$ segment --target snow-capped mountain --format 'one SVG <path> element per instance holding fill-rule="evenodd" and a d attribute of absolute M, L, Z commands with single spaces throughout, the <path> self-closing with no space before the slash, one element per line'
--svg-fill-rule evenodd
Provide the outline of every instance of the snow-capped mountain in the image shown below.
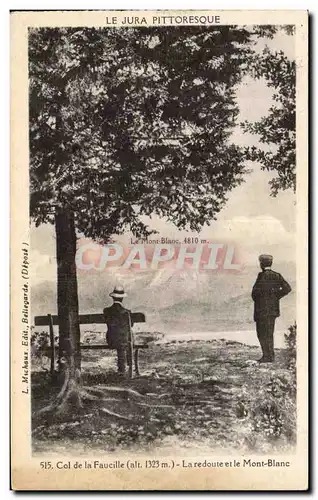
<path fill-rule="evenodd" d="M 132 310 L 145 312 L 149 327 L 167 331 L 172 330 L 203 330 L 250 329 L 253 325 L 253 303 L 251 299 L 251 290 L 259 269 L 252 267 L 247 267 L 240 272 L 229 273 L 216 271 L 197 271 L 191 268 L 178 270 L 170 265 L 156 270 L 123 270 L 119 268 L 110 268 L 105 272 L 90 272 L 79 274 L 78 279 L 80 313 L 99 312 L 107 305 L 112 304 L 109 294 L 117 283 L 123 285 L 128 295 L 124 304 Z M 56 313 L 56 282 L 46 281 L 32 287 L 31 303 L 32 317 L 49 313 Z M 295 320 L 295 266 L 287 263 L 277 269 L 292 286 L 293 291 L 281 301 L 281 324 L 288 325 Z"/>

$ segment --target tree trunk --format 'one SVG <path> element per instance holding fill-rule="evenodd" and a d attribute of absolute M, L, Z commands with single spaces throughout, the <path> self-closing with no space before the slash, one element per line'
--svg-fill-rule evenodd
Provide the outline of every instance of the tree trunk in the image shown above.
<path fill-rule="evenodd" d="M 76 248 L 76 237 L 74 219 L 73 214 L 66 211 L 58 211 L 55 219 L 56 235 L 57 275 L 57 297 L 59 324 L 59 366 L 60 372 L 66 363 L 70 372 L 70 378 L 75 379 L 77 371 L 80 370 L 81 365 L 80 344 L 80 331 L 77 280 L 75 260 Z"/>
<path fill-rule="evenodd" d="M 60 387 L 59 393 L 49 405 L 39 410 L 38 416 L 42 416 L 47 425 L 53 418 L 63 419 L 66 414 L 73 416 L 78 415 L 80 411 L 85 410 L 85 402 L 89 402 L 90 408 L 94 404 L 100 412 L 112 418 L 130 421 L 132 417 L 116 413 L 109 408 L 105 408 L 104 403 L 108 401 L 107 396 L 109 392 L 114 396 L 115 392 L 128 406 L 125 410 L 126 414 L 131 408 L 131 400 L 137 399 L 135 406 L 139 408 L 139 399 L 144 397 L 135 391 L 126 388 L 101 386 L 99 388 L 83 387 L 80 378 L 81 359 L 80 352 L 80 332 L 78 298 L 76 267 L 75 263 L 76 245 L 76 234 L 73 214 L 66 211 L 58 211 L 56 215 L 56 230 L 57 276 L 57 294 L 59 325 L 59 357 Z"/>

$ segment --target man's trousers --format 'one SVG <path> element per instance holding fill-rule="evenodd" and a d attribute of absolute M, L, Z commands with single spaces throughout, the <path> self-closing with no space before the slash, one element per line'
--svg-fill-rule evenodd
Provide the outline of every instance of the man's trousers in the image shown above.
<path fill-rule="evenodd" d="M 263 354 L 263 358 L 267 360 L 274 360 L 274 332 L 276 316 L 260 316 L 256 321 L 256 328 L 257 334 L 262 350 Z"/>
<path fill-rule="evenodd" d="M 131 366 L 132 362 L 131 356 L 131 352 L 128 346 L 126 348 L 125 346 L 117 349 L 117 356 L 118 356 L 117 360 L 117 364 L 119 373 L 125 373 L 126 369 L 126 361 L 128 366 Z"/>

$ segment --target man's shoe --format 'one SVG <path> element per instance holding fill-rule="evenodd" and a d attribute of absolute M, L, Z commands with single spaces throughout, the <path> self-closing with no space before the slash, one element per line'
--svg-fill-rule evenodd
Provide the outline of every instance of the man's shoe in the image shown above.
<path fill-rule="evenodd" d="M 263 358 L 265 357 L 261 358 L 261 359 L 257 361 L 260 363 L 270 363 L 274 362 L 274 358 Z"/>

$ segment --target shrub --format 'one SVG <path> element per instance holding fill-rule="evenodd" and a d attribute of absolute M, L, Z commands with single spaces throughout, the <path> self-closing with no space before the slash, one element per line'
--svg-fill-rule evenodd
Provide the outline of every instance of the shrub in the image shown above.
<path fill-rule="evenodd" d="M 296 323 L 295 323 L 288 328 L 288 333 L 284 334 L 286 349 L 286 358 L 287 368 L 295 370 L 296 368 L 296 351 L 297 331 L 297 327 Z"/>
<path fill-rule="evenodd" d="M 274 448 L 281 450 L 282 446 L 294 446 L 296 442 L 297 430 L 297 414 L 296 397 L 297 393 L 296 374 L 296 350 L 297 328 L 295 323 L 288 328 L 288 333 L 285 334 L 285 341 L 286 345 L 285 354 L 286 365 L 273 368 L 272 366 L 263 367 L 261 382 L 256 394 L 250 395 L 246 393 L 242 394 L 242 399 L 236 409 L 237 417 L 245 421 L 245 442 L 250 449 L 266 452 Z"/>
<path fill-rule="evenodd" d="M 44 369 L 46 369 L 44 365 L 47 364 L 48 360 L 51 355 L 51 351 L 49 335 L 48 331 L 35 331 L 33 330 L 31 334 L 31 355 L 32 361 L 35 365 L 39 364 Z M 54 340 L 56 348 L 58 341 L 57 335 Z"/>

